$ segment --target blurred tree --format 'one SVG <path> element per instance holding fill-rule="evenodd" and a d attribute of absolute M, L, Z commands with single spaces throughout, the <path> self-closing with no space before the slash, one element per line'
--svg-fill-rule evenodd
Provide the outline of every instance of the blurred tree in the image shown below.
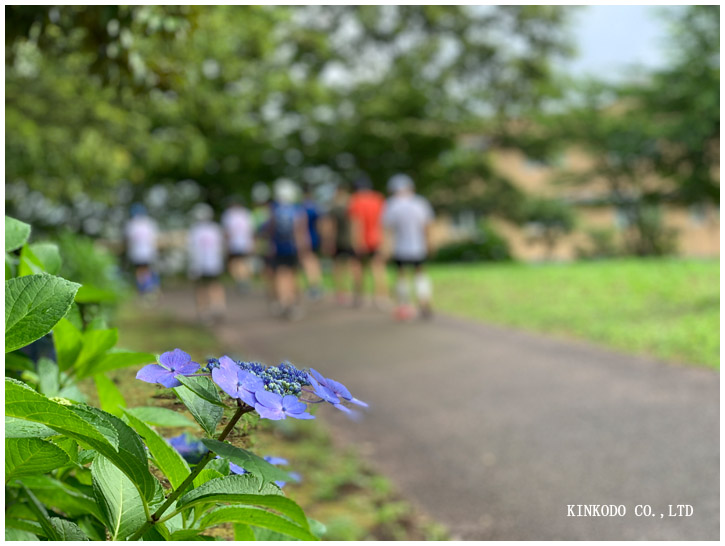
<path fill-rule="evenodd" d="M 528 198 L 522 208 L 522 220 L 533 228 L 530 236 L 534 241 L 541 242 L 545 247 L 547 259 L 551 259 L 557 243 L 563 236 L 571 232 L 575 226 L 575 215 L 571 206 L 559 199 L 539 198 Z"/>
<path fill-rule="evenodd" d="M 350 177 L 360 169 L 368 170 L 379 188 L 396 171 L 409 171 L 424 191 L 449 181 L 439 177 L 436 163 L 442 155 L 454 149 L 462 128 L 480 125 L 481 118 L 502 119 L 557 92 L 551 68 L 553 58 L 571 53 L 565 26 L 569 9 L 555 6 L 327 6 L 8 6 L 6 12 L 6 182 L 22 181 L 56 201 L 71 202 L 83 195 L 113 203 L 120 181 L 129 181 L 137 196 L 155 183 L 193 178 L 206 189 L 207 197 L 218 206 L 230 192 L 246 193 L 254 182 L 285 176 L 315 184 Z"/>
<path fill-rule="evenodd" d="M 567 148 L 583 149 L 591 160 L 591 168 L 562 176 L 562 182 L 587 185 L 595 189 L 603 185 L 606 190 L 601 199 L 616 208 L 625 238 L 626 252 L 638 255 L 664 254 L 674 251 L 674 233 L 663 225 L 662 204 L 666 202 L 685 204 L 719 201 L 719 6 L 690 6 L 680 10 L 673 24 L 672 42 L 674 54 L 670 66 L 624 84 L 606 84 L 599 82 L 579 82 L 571 86 L 564 112 L 532 114 L 529 120 L 516 125 L 505 136 L 504 144 L 520 146 L 532 158 L 560 153 Z"/>
<path fill-rule="evenodd" d="M 720 5 L 694 5 L 670 15 L 671 31 L 671 65 L 653 73 L 650 85 L 626 90 L 642 105 L 646 114 L 656 121 L 657 136 L 663 153 L 657 158 L 656 167 L 660 174 L 678 181 L 677 198 L 685 203 L 706 202 L 719 203 L 720 68 Z"/>

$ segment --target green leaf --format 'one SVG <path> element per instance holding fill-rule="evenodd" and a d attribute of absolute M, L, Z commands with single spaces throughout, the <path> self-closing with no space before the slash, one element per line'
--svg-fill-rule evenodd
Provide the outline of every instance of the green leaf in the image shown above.
<path fill-rule="evenodd" d="M 62 388 L 58 395 L 58 396 L 75 402 L 82 403 L 87 402 L 87 398 L 75 383 L 71 383 L 66 386 Z"/>
<path fill-rule="evenodd" d="M 6 354 L 5 366 L 6 370 L 27 371 L 35 372 L 35 363 L 28 356 L 20 352 L 16 351 L 11 353 Z"/>
<path fill-rule="evenodd" d="M 213 381 L 208 377 L 204 376 L 190 377 L 180 375 L 175 377 L 185 386 L 193 392 L 208 402 L 222 407 L 226 407 L 224 403 L 221 400 L 218 392 Z"/>
<path fill-rule="evenodd" d="M 281 489 L 274 484 L 262 484 L 260 479 L 250 474 L 238 475 L 235 474 L 210 480 L 182 496 L 177 501 L 177 509 L 185 509 L 195 505 L 200 504 L 219 501 L 223 495 L 243 495 L 243 499 L 234 496 L 224 499 L 225 502 L 234 502 L 241 503 L 254 497 L 274 496 L 284 498 Z"/>
<path fill-rule="evenodd" d="M 15 260 L 6 250 L 5 255 L 5 281 L 13 277 L 15 273 Z"/>
<path fill-rule="evenodd" d="M 57 364 L 48 358 L 42 357 L 38 361 L 39 391 L 46 396 L 51 397 L 58 395 L 59 387 L 59 372 Z"/>
<path fill-rule="evenodd" d="M 194 541 L 211 540 L 215 540 L 214 537 L 205 536 L 200 534 L 201 530 L 197 529 L 181 529 L 173 532 L 170 537 L 170 540 L 175 541 Z"/>
<path fill-rule="evenodd" d="M 178 412 L 162 407 L 134 407 L 123 410 L 131 414 L 135 417 L 148 424 L 164 427 L 190 427 L 195 426 L 195 423 L 182 414 Z"/>
<path fill-rule="evenodd" d="M 195 419 L 209 436 L 215 435 L 216 428 L 223 415 L 223 408 L 205 400 L 193 392 L 188 387 L 182 386 L 173 389 L 177 396 L 185 405 Z"/>
<path fill-rule="evenodd" d="M 5 216 L 5 251 L 10 252 L 19 248 L 26 242 L 30 235 L 31 230 L 31 226 L 28 224 L 7 216 Z"/>
<path fill-rule="evenodd" d="M 87 541 L 91 539 L 82 531 L 78 525 L 70 521 L 55 517 L 51 517 L 50 522 L 55 529 L 58 535 L 58 540 L 65 541 Z"/>
<path fill-rule="evenodd" d="M 316 519 L 308 518 L 310 530 L 314 535 L 321 539 L 325 535 L 327 531 L 326 525 Z"/>
<path fill-rule="evenodd" d="M 79 517 L 88 513 L 103 522 L 103 514 L 93 498 L 72 486 L 46 475 L 24 476 L 21 481 L 27 488 L 31 489 L 38 499 L 45 505 L 54 509 L 59 510 L 70 517 Z"/>
<path fill-rule="evenodd" d="M 5 541 L 35 541 L 39 540 L 37 535 L 32 532 L 9 528 L 6 527 L 5 532 Z"/>
<path fill-rule="evenodd" d="M 92 464 L 91 469 L 95 495 L 105 517 L 105 523 L 111 536 L 112 540 L 125 540 L 143 525 L 146 519 L 144 504 L 142 499 L 133 483 L 115 466 L 103 456 L 98 456 Z"/>
<path fill-rule="evenodd" d="M 290 478 L 287 472 L 269 463 L 262 458 L 250 452 L 227 443 L 211 439 L 202 439 L 203 444 L 216 454 L 221 456 L 240 466 L 250 473 L 260 478 L 263 483 L 278 481 L 289 481 Z"/>
<path fill-rule="evenodd" d="M 246 524 L 237 523 L 233 525 L 234 535 L 234 541 L 255 541 L 256 539 L 255 535 L 250 526 Z"/>
<path fill-rule="evenodd" d="M 99 374 L 94 376 L 98 396 L 101 409 L 119 417 L 123 414 L 122 409 L 126 407 L 125 399 L 118 388 L 110 378 L 103 374 Z"/>
<path fill-rule="evenodd" d="M 299 539 L 293 538 L 273 530 L 259 527 L 253 527 L 254 540 L 259 541 L 296 541 Z"/>
<path fill-rule="evenodd" d="M 280 516 L 258 508 L 235 506 L 223 506 L 215 509 L 205 514 L 199 523 L 199 527 L 205 528 L 223 523 L 239 523 L 256 526 L 269 529 L 302 540 L 320 540 L 308 530 L 293 523 L 287 519 Z"/>
<path fill-rule="evenodd" d="M 147 459 L 143 445 L 139 437 L 124 423 L 116 417 L 93 408 L 67 405 L 49 399 L 33 390 L 26 385 L 10 378 L 5 378 L 5 415 L 43 424 L 78 441 L 85 447 L 89 447 L 112 461 L 136 484 L 145 498 L 151 499 L 156 492 L 158 483 L 149 472 Z M 114 446 L 105 435 L 94 426 L 98 422 L 105 428 L 104 433 L 110 437 L 109 422 L 113 427 L 120 446 Z"/>
<path fill-rule="evenodd" d="M 53 330 L 53 336 L 59 370 L 64 371 L 74 366 L 83 344 L 83 336 L 81 331 L 77 328 L 66 318 L 62 318 L 56 325 Z"/>
<path fill-rule="evenodd" d="M 114 424 L 110 419 L 111 416 L 107 413 L 101 411 L 84 404 L 71 404 L 67 406 L 71 411 L 82 418 L 86 422 L 90 424 L 103 435 L 107 442 L 113 446 L 116 451 L 119 447 L 119 440 L 118 433 Z"/>
<path fill-rule="evenodd" d="M 40 474 L 48 472 L 69 462 L 69 457 L 64 451 L 52 443 L 36 438 L 5 438 L 5 478 L 6 482 L 18 476 Z"/>
<path fill-rule="evenodd" d="M 111 290 L 105 290 L 85 283 L 79 290 L 76 296 L 75 301 L 78 303 L 111 303 L 116 301 L 120 298 L 117 293 Z"/>
<path fill-rule="evenodd" d="M 90 364 L 77 374 L 79 380 L 91 375 L 98 374 L 121 368 L 141 365 L 155 362 L 155 356 L 150 353 L 138 352 L 120 351 L 112 350 L 94 358 Z"/>
<path fill-rule="evenodd" d="M 46 274 L 41 274 L 12 279 L 5 281 L 5 310 L 6 326 L 5 353 L 9 352 L 25 346 L 47 334 L 68 311 L 73 301 L 73 297 L 80 285 L 61 278 Z"/>
<path fill-rule="evenodd" d="M 75 364 L 77 377 L 79 378 L 93 375 L 90 371 L 96 362 L 110 349 L 117 343 L 118 335 L 117 329 L 102 329 L 88 330 L 83 333 L 83 342 L 82 347 Z"/>
<path fill-rule="evenodd" d="M 58 432 L 42 424 L 6 416 L 5 419 L 5 438 L 44 438 L 52 436 L 56 436 Z"/>
<path fill-rule="evenodd" d="M 232 475 L 208 481 L 181 497 L 177 504 L 177 509 L 184 509 L 201 504 L 221 502 L 230 502 L 271 508 L 281 513 L 300 526 L 307 529 L 308 525 L 307 519 L 302 509 L 292 500 L 282 495 L 281 491 L 276 485 L 268 484 L 259 489 L 260 480 L 249 474 L 242 475 Z"/>
<path fill-rule="evenodd" d="M 145 441 L 150 453 L 153 457 L 158 467 L 168 479 L 174 489 L 180 486 L 190 473 L 190 469 L 187 463 L 179 453 L 172 447 L 155 431 L 131 413 L 126 411 L 125 414 L 128 419 L 130 424 Z"/>
<path fill-rule="evenodd" d="M 78 443 L 74 439 L 62 436 L 57 437 L 52 439 L 53 443 L 63 450 L 68 456 L 71 462 L 77 462 L 78 458 Z"/>
<path fill-rule="evenodd" d="M 34 254 L 26 243 L 21 249 L 17 272 L 17 276 L 21 277 L 34 274 L 40 274 L 46 272 L 42 266 L 39 259 Z"/>
<path fill-rule="evenodd" d="M 194 479 L 192 485 L 195 489 L 199 487 L 210 480 L 224 477 L 225 476 L 216 470 L 208 468 L 204 468 Z"/>
<path fill-rule="evenodd" d="M 118 437 L 118 452 L 110 455 L 96 447 L 99 452 L 122 470 L 138 487 L 143 496 L 150 501 L 158 494 L 159 483 L 149 472 L 145 447 L 139 436 L 125 423 L 117 417 L 92 407 L 84 405 L 75 405 L 71 409 L 79 415 L 85 415 L 92 423 L 98 424 L 103 418 L 112 425 Z M 90 415 L 94 415 L 94 419 L 89 419 Z"/>
<path fill-rule="evenodd" d="M 169 534 L 165 527 L 165 523 L 158 523 L 151 527 L 142 535 L 141 540 L 144 541 L 167 541 L 171 539 Z"/>
<path fill-rule="evenodd" d="M 59 540 L 59 536 L 55 528 L 51 523 L 46 509 L 38 500 L 32 492 L 25 487 L 22 488 L 29 500 L 28 506 L 36 518 L 48 540 Z"/>
<path fill-rule="evenodd" d="M 45 537 L 45 533 L 39 523 L 26 519 L 14 517 L 5 517 L 5 524 L 6 530 L 9 528 L 20 530 L 40 536 Z"/>
<path fill-rule="evenodd" d="M 62 261 L 57 244 L 45 242 L 46 243 L 34 243 L 29 246 L 32 251 L 42 264 L 45 271 L 56 276 L 60 270 L 62 263 Z"/>
<path fill-rule="evenodd" d="M 50 243 L 36 243 L 28 245 L 24 245 L 21 250 L 18 272 L 18 277 L 45 272 L 55 275 L 59 272 L 62 261 L 57 245 Z"/>
<path fill-rule="evenodd" d="M 106 530 L 105 525 L 94 518 L 87 516 L 76 518 L 77 523 L 90 539 L 94 541 L 106 541 Z M 91 500 L 95 505 L 95 498 Z"/>

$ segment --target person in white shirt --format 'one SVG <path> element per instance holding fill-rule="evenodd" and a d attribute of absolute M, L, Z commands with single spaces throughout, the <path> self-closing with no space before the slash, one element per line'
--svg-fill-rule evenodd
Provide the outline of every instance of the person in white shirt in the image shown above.
<path fill-rule="evenodd" d="M 383 212 L 383 225 L 390 231 L 393 241 L 392 259 L 397 269 L 396 292 L 397 306 L 395 312 L 396 318 L 403 320 L 414 317 L 414 309 L 410 306 L 409 285 L 407 273 L 411 268 L 414 272 L 413 285 L 422 318 L 430 318 L 432 314 L 431 300 L 432 296 L 432 284 L 430 278 L 424 273 L 424 263 L 428 255 L 430 235 L 430 228 L 434 215 L 431 205 L 426 199 L 415 193 L 413 180 L 409 176 L 402 174 L 396 174 L 388 181 L 388 190 L 392 195 L 386 202 Z"/>
<path fill-rule="evenodd" d="M 157 248 L 158 230 L 155 222 L 147 215 L 145 207 L 139 203 L 135 203 L 131 208 L 131 217 L 125 227 L 125 239 L 127 256 L 133 268 L 138 291 L 142 294 L 153 292 L 157 286 L 157 278 L 153 271 L 153 265 L 157 258 Z"/>
<path fill-rule="evenodd" d="M 238 198 L 234 197 L 222 216 L 221 221 L 226 237 L 228 257 L 228 269 L 240 292 L 245 293 L 249 291 L 249 283 L 251 272 L 249 261 L 254 249 L 254 223 L 250 211 L 242 205 Z"/>
<path fill-rule="evenodd" d="M 196 205 L 192 211 L 192 215 L 195 221 L 188 233 L 189 277 L 196 281 L 196 299 L 198 315 L 203 322 L 218 322 L 224 315 L 226 304 L 224 288 L 220 281 L 220 277 L 224 270 L 224 235 L 221 227 L 213 221 L 214 215 L 213 209 L 207 204 L 201 203 Z"/>

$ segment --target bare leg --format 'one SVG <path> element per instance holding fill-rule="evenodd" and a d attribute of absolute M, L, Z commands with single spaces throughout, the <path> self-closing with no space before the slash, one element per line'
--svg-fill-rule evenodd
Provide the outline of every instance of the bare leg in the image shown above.
<path fill-rule="evenodd" d="M 380 303 L 388 303 L 387 274 L 385 266 L 385 261 L 376 254 L 371 260 L 370 267 L 373 278 L 376 300 Z"/>
<path fill-rule="evenodd" d="M 430 278 L 425 274 L 422 265 L 416 268 L 414 278 L 414 283 L 416 295 L 422 318 L 429 319 L 432 315 L 432 308 L 431 304 L 432 296 L 432 284 Z"/>
<path fill-rule="evenodd" d="M 358 258 L 352 258 L 349 263 L 349 267 L 352 275 L 354 292 L 354 303 L 356 306 L 361 304 L 362 302 L 364 291 L 364 272 L 362 260 Z"/>
<path fill-rule="evenodd" d="M 333 284 L 337 302 L 342 304 L 347 303 L 348 300 L 345 288 L 346 282 L 348 278 L 349 268 L 349 261 L 348 257 L 337 257 L 333 264 Z"/>
<path fill-rule="evenodd" d="M 218 281 L 211 282 L 208 287 L 208 295 L 210 312 L 213 318 L 221 318 L 224 314 L 226 310 L 226 302 L 224 286 Z"/>
<path fill-rule="evenodd" d="M 248 263 L 248 259 L 244 257 L 235 257 L 230 260 L 229 267 L 229 271 L 236 284 L 242 289 L 247 288 L 251 275 L 251 269 Z"/>
<path fill-rule="evenodd" d="M 301 259 L 301 263 L 306 277 L 309 288 L 309 294 L 312 299 L 318 299 L 321 297 L 322 271 L 320 261 L 314 252 L 306 252 Z"/>
<path fill-rule="evenodd" d="M 280 266 L 275 273 L 275 287 L 279 302 L 283 308 L 287 309 L 294 305 L 296 298 L 296 288 L 295 290 L 296 281 L 294 271 L 292 268 L 285 266 Z"/>

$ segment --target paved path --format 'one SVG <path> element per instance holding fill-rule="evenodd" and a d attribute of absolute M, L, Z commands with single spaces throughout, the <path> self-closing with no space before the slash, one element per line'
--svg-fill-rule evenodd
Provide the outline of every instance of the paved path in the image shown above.
<path fill-rule="evenodd" d="M 298 365 L 311 366 L 349 386 L 354 395 L 370 403 L 371 409 L 363 422 L 353 424 L 329 408 L 328 420 L 345 441 L 355 442 L 410 499 L 450 528 L 455 538 L 492 540 L 569 539 L 719 539 L 719 373 L 704 369 L 677 366 L 611 352 L 582 343 L 564 341 L 440 316 L 429 323 L 396 324 L 384 314 L 370 310 L 341 309 L 325 303 L 308 308 L 308 317 L 297 323 L 283 323 L 270 318 L 261 299 L 233 297 L 228 322 L 218 330 L 227 347 L 239 347 L 238 357 L 257 358 L 270 363 L 288 359 Z M 626 506 L 626 517 L 567 517 L 568 504 L 613 504 Z M 191 317 L 191 296 L 171 293 L 160 304 Z M 668 517 L 668 505 L 692 505 L 692 517 Z M 655 517 L 635 517 L 636 505 L 650 505 Z"/>

